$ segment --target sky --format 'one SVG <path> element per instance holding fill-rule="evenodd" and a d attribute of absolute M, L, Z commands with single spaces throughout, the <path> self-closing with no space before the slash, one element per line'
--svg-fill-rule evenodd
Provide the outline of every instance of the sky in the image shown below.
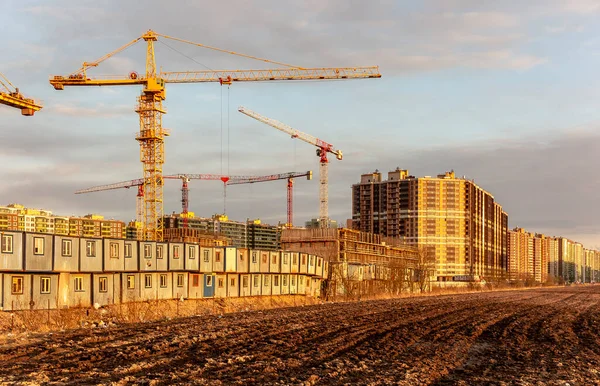
<path fill-rule="evenodd" d="M 313 170 L 313 181 L 297 180 L 294 190 L 294 221 L 297 225 L 318 216 L 318 158 L 313 147 L 237 112 L 240 105 L 330 142 L 345 153 L 342 162 L 332 158 L 329 168 L 329 217 L 344 223 L 351 215 L 351 185 L 360 181 L 360 174 L 402 168 L 416 176 L 435 175 L 452 169 L 493 194 L 509 215 L 509 226 L 550 235 L 568 237 L 590 248 L 600 249 L 600 218 L 598 165 L 600 160 L 600 82 L 596 73 L 600 63 L 600 0 L 517 0 L 359 1 L 353 0 L 285 2 L 275 1 L 173 1 L 1 0 L 0 11 L 3 38 L 0 42 L 0 71 L 27 96 L 41 100 L 45 108 L 30 118 L 2 105 L 0 111 L 0 205 L 18 202 L 28 207 L 48 209 L 59 215 L 98 214 L 127 221 L 135 217 L 135 189 L 122 189 L 75 196 L 77 189 L 139 178 L 142 171 L 135 134 L 140 125 L 134 107 L 141 87 L 81 87 L 55 91 L 48 81 L 49 76 L 69 74 L 138 37 L 147 30 L 216 47 L 304 67 L 330 67 L 379 66 L 381 79 L 334 81 L 237 83 L 228 88 L 215 83 L 167 85 L 163 126 L 172 131 L 165 144 L 165 173 L 200 173 L 256 175 Z M 225 202 L 222 183 L 215 181 L 191 181 L 190 210 L 203 217 L 226 211 L 232 220 L 258 219 L 273 224 L 286 221 L 286 181 L 228 187 Z M 275 66 L 162 38 L 156 44 L 156 64 L 165 71 L 267 68 Z M 143 41 L 101 63 L 90 75 L 126 75 L 133 71 L 144 73 L 145 46 Z M 164 213 L 181 211 L 179 181 L 166 181 Z"/>

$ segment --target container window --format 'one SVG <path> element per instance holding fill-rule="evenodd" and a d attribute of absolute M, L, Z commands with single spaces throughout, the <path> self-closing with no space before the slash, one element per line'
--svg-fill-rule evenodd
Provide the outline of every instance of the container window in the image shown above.
<path fill-rule="evenodd" d="M 242 280 L 243 282 L 243 287 L 246 288 L 247 288 L 249 283 L 248 276 L 244 276 Z"/>
<path fill-rule="evenodd" d="M 239 260 L 242 262 L 244 261 L 244 257 L 243 253 L 240 252 L 239 256 Z"/>
<path fill-rule="evenodd" d="M 219 278 L 218 281 L 218 286 L 219 288 L 223 288 L 224 286 L 224 280 L 221 278 Z"/>
<path fill-rule="evenodd" d="M 108 292 L 107 289 L 107 277 L 99 277 L 99 292 L 104 293 Z"/>
<path fill-rule="evenodd" d="M 263 254 L 262 255 L 262 262 L 264 263 L 268 263 L 268 257 L 266 253 L 265 253 Z"/>
<path fill-rule="evenodd" d="M 144 247 L 144 258 L 149 259 L 152 257 L 152 248 L 151 244 L 145 244 Z"/>
<path fill-rule="evenodd" d="M 49 277 L 41 277 L 40 280 L 40 293 L 43 294 L 47 294 L 51 293 L 51 287 L 50 289 L 51 282 L 51 278 Z"/>
<path fill-rule="evenodd" d="M 145 288 L 152 288 L 152 275 L 150 274 L 145 274 Z"/>
<path fill-rule="evenodd" d="M 205 249 L 203 253 L 204 255 L 204 262 L 208 262 L 210 261 L 209 256 L 209 250 L 207 249 Z"/>
<path fill-rule="evenodd" d="M 94 241 L 89 240 L 87 241 L 86 242 L 86 256 L 89 257 L 95 257 L 96 255 L 96 242 Z"/>
<path fill-rule="evenodd" d="M 127 275 L 127 289 L 134 289 L 135 287 L 135 276 L 133 275 Z"/>
<path fill-rule="evenodd" d="M 34 244 L 34 254 L 37 255 L 43 255 L 44 253 L 44 238 L 40 237 L 35 237 L 33 238 Z"/>
<path fill-rule="evenodd" d="M 110 245 L 110 257 L 113 258 L 119 258 L 119 247 L 118 243 L 114 242 L 111 242 Z"/>
<path fill-rule="evenodd" d="M 160 277 L 160 287 L 163 288 L 167 288 L 167 274 L 161 274 Z"/>
<path fill-rule="evenodd" d="M 2 234 L 1 239 L 1 249 L 0 249 L 2 253 L 13 253 L 13 235 Z"/>
<path fill-rule="evenodd" d="M 62 240 L 61 247 L 61 253 L 63 257 L 71 257 L 72 255 L 72 240 Z"/>
<path fill-rule="evenodd" d="M 163 250 L 164 246 L 162 245 L 158 245 L 157 248 L 156 255 L 157 259 L 163 259 Z"/>
<path fill-rule="evenodd" d="M 282 284 L 283 286 L 287 286 L 287 276 L 282 276 Z"/>
<path fill-rule="evenodd" d="M 173 258 L 175 259 L 179 259 L 180 257 L 180 246 L 178 245 L 174 245 L 173 248 Z"/>
<path fill-rule="evenodd" d="M 221 260 L 221 251 L 215 251 L 215 262 L 220 262 Z"/>
<path fill-rule="evenodd" d="M 13 276 L 12 279 L 11 293 L 15 295 L 22 294 L 23 294 L 23 280 L 24 280 L 23 276 Z"/>
<path fill-rule="evenodd" d="M 279 286 L 279 275 L 275 275 L 274 278 L 274 286 Z"/>
<path fill-rule="evenodd" d="M 231 278 L 230 281 L 230 286 L 233 287 L 236 285 L 236 281 L 235 278 Z"/>
<path fill-rule="evenodd" d="M 208 287 L 212 287 L 212 276 L 210 275 L 208 275 L 204 278 L 206 278 L 206 286 Z"/>
<path fill-rule="evenodd" d="M 75 277 L 74 278 L 74 291 L 77 292 L 82 292 L 84 291 L 83 284 L 83 277 L 79 276 Z"/>
<path fill-rule="evenodd" d="M 296 265 L 298 262 L 297 255 L 293 254 L 295 255 L 293 255 L 292 264 Z"/>
<path fill-rule="evenodd" d="M 127 243 L 126 245 L 125 243 L 125 258 L 131 258 L 132 256 L 132 245 Z"/>
<path fill-rule="evenodd" d="M 265 276 L 264 279 L 264 286 L 266 287 L 270 285 L 270 283 L 269 276 Z"/>
<path fill-rule="evenodd" d="M 272 256 L 272 264 L 277 264 L 277 256 L 278 255 L 274 254 Z"/>
<path fill-rule="evenodd" d="M 282 263 L 284 264 L 288 264 L 289 259 L 289 255 L 286 253 L 284 253 L 283 258 L 283 259 Z"/>
<path fill-rule="evenodd" d="M 193 246 L 189 246 L 188 251 L 189 260 L 190 259 L 195 259 L 195 247 Z"/>
<path fill-rule="evenodd" d="M 252 252 L 252 263 L 257 263 L 257 254 L 256 252 Z"/>
<path fill-rule="evenodd" d="M 193 287 L 198 287 L 199 285 L 199 275 L 195 274 L 193 275 L 192 276 L 192 280 L 193 278 L 192 283 Z"/>
<path fill-rule="evenodd" d="M 255 287 L 259 287 L 259 278 L 258 276 L 254 276 L 253 285 Z"/>
<path fill-rule="evenodd" d="M 304 265 L 306 264 L 306 255 L 302 255 L 302 259 L 301 262 L 302 260 L 301 264 Z"/>
<path fill-rule="evenodd" d="M 183 287 L 184 285 L 184 274 L 177 274 L 177 287 Z"/>

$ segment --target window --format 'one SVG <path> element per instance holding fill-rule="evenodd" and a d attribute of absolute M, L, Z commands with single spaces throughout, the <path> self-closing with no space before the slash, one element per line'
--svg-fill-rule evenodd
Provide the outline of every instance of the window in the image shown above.
<path fill-rule="evenodd" d="M 284 264 L 288 264 L 289 257 L 287 253 L 284 253 L 283 258 L 283 259 L 282 263 Z"/>
<path fill-rule="evenodd" d="M 96 242 L 94 241 L 89 240 L 87 241 L 86 242 L 86 256 L 89 257 L 95 257 L 96 255 Z"/>
<path fill-rule="evenodd" d="M 210 250 L 206 249 L 203 251 L 204 257 L 204 262 L 209 262 L 209 251 Z"/>
<path fill-rule="evenodd" d="M 275 254 L 273 254 L 272 259 L 272 264 L 277 264 L 277 255 Z"/>
<path fill-rule="evenodd" d="M 44 253 L 44 238 L 40 237 L 35 237 L 33 238 L 34 244 L 34 254 L 37 255 L 43 255 Z"/>
<path fill-rule="evenodd" d="M 132 256 L 132 245 L 130 244 L 125 244 L 125 253 L 124 257 L 127 258 L 131 258 Z"/>
<path fill-rule="evenodd" d="M 62 256 L 67 257 L 71 257 L 72 255 L 72 240 L 62 240 L 61 248 L 61 252 Z"/>
<path fill-rule="evenodd" d="M 159 245 L 158 247 L 157 245 L 156 255 L 157 259 L 163 259 L 163 250 L 164 246 L 163 245 Z"/>
<path fill-rule="evenodd" d="M 310 255 L 312 256 L 309 256 L 309 265 L 312 265 L 310 266 L 314 265 L 314 256 Z"/>
<path fill-rule="evenodd" d="M 235 287 L 236 283 L 235 278 L 231 278 L 230 281 L 230 285 L 231 287 Z"/>
<path fill-rule="evenodd" d="M 43 294 L 49 294 L 51 291 L 50 292 L 51 278 L 49 277 L 41 277 L 40 280 L 40 293 Z"/>
<path fill-rule="evenodd" d="M 219 288 L 223 288 L 224 286 L 224 280 L 221 278 L 219 278 L 218 281 L 218 286 Z"/>
<path fill-rule="evenodd" d="M 152 288 L 152 275 L 150 274 L 145 274 L 144 277 L 145 284 L 145 288 Z"/>
<path fill-rule="evenodd" d="M 221 251 L 215 251 L 215 262 L 220 262 L 221 260 Z"/>
<path fill-rule="evenodd" d="M 188 251 L 189 260 L 190 259 L 195 259 L 195 247 L 193 246 L 189 246 Z"/>
<path fill-rule="evenodd" d="M 144 247 L 144 258 L 149 259 L 152 257 L 152 246 L 149 244 L 145 244 Z"/>
<path fill-rule="evenodd" d="M 184 285 L 184 274 L 177 274 L 177 287 L 183 287 Z"/>
<path fill-rule="evenodd" d="M 108 292 L 107 289 L 107 277 L 99 277 L 99 292 L 104 293 Z"/>
<path fill-rule="evenodd" d="M 211 287 L 212 285 L 212 278 L 214 278 L 210 275 L 208 275 L 204 278 L 206 278 L 206 285 L 207 287 Z"/>
<path fill-rule="evenodd" d="M 262 256 L 262 262 L 264 263 L 268 263 L 268 258 L 266 253 L 263 253 Z"/>
<path fill-rule="evenodd" d="M 249 283 L 248 276 L 244 276 L 242 280 L 243 280 L 243 284 L 242 282 L 244 288 L 247 288 Z"/>
<path fill-rule="evenodd" d="M 270 283 L 269 278 L 270 277 L 266 276 L 264 278 L 264 284 L 265 288 L 267 285 L 268 287 Z"/>
<path fill-rule="evenodd" d="M 295 265 L 298 263 L 297 256 L 296 254 L 293 255 L 292 264 Z"/>
<path fill-rule="evenodd" d="M 134 289 L 135 287 L 135 276 L 133 275 L 127 275 L 127 289 Z"/>
<path fill-rule="evenodd" d="M 257 254 L 256 252 L 252 252 L 252 263 L 257 263 Z"/>
<path fill-rule="evenodd" d="M 110 257 L 113 258 L 119 258 L 119 247 L 118 243 L 114 242 L 111 242 L 110 245 Z"/>
<path fill-rule="evenodd" d="M 160 274 L 160 287 L 163 288 L 167 288 L 167 274 Z"/>
<path fill-rule="evenodd" d="M 306 255 L 302 255 L 302 259 L 301 262 L 302 260 L 301 264 L 304 265 L 306 264 Z"/>
<path fill-rule="evenodd" d="M 79 276 L 75 277 L 74 278 L 74 291 L 77 292 L 82 292 L 84 291 L 83 286 L 83 277 Z"/>
<path fill-rule="evenodd" d="M 287 286 L 288 285 L 287 282 L 287 276 L 283 275 L 285 276 L 282 276 L 282 284 L 283 286 Z"/>
<path fill-rule="evenodd" d="M 192 286 L 194 287 L 198 287 L 199 285 L 199 275 L 195 274 L 193 275 L 192 276 Z"/>
<path fill-rule="evenodd" d="M 173 258 L 175 259 L 179 259 L 180 257 L 180 246 L 178 245 L 174 245 L 173 248 Z"/>
<path fill-rule="evenodd" d="M 239 256 L 239 260 L 242 262 L 244 261 L 244 257 L 243 253 L 240 252 Z"/>
<path fill-rule="evenodd" d="M 4 253 L 13 253 L 13 235 L 8 235 L 2 234 L 1 239 L 1 252 Z"/>
<path fill-rule="evenodd" d="M 274 277 L 274 286 L 279 286 L 279 277 L 280 276 L 276 275 Z"/>
<path fill-rule="evenodd" d="M 291 285 L 294 286 L 295 286 L 295 278 L 293 275 L 291 278 Z"/>
<path fill-rule="evenodd" d="M 317 266 L 320 267 L 321 267 L 322 263 L 322 259 L 318 259 L 317 262 Z"/>
<path fill-rule="evenodd" d="M 306 287 L 310 287 L 310 279 L 307 278 L 306 285 Z"/>
<path fill-rule="evenodd" d="M 16 295 L 19 294 L 23 294 L 23 277 L 21 276 L 13 276 L 12 278 L 12 282 L 11 293 Z"/>

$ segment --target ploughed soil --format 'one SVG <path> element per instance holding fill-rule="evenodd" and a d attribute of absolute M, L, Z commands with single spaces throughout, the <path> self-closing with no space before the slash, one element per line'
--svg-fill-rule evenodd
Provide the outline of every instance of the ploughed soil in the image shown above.
<path fill-rule="evenodd" d="M 251 385 L 255 384 L 306 385 L 319 384 L 410 385 L 600 385 L 600 285 L 591 285 L 517 291 L 505 291 L 316 305 L 210 316 L 192 317 L 156 322 L 81 329 L 55 333 L 16 335 L 3 341 L 0 347 L 0 383 L 57 384 L 170 384 Z"/>

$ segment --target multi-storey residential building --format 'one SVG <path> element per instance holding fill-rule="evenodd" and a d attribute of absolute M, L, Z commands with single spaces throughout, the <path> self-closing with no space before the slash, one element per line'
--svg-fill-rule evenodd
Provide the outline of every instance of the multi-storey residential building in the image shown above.
<path fill-rule="evenodd" d="M 82 217 L 71 217 L 57 216 L 53 215 L 51 211 L 40 209 L 30 209 L 18 204 L 11 204 L 5 207 L 0 207 L 0 229 L 25 231 L 27 232 L 44 233 L 85 237 L 100 237 L 123 238 L 125 235 L 125 223 L 115 220 L 105 220 L 102 216 L 96 215 L 89 215 Z"/>
<path fill-rule="evenodd" d="M 482 276 L 488 278 L 499 278 L 504 276 L 506 272 L 507 237 L 508 217 L 491 194 L 481 188 L 472 181 L 465 178 L 457 178 L 453 171 L 433 177 L 429 176 L 417 178 L 408 174 L 407 170 L 397 169 L 388 173 L 388 180 L 382 180 L 381 172 L 362 174 L 360 183 L 353 185 L 352 224 L 354 229 L 379 234 L 390 237 L 403 237 L 409 244 L 414 245 L 429 256 L 435 256 L 437 277 L 439 281 L 451 280 L 456 276 Z"/>

